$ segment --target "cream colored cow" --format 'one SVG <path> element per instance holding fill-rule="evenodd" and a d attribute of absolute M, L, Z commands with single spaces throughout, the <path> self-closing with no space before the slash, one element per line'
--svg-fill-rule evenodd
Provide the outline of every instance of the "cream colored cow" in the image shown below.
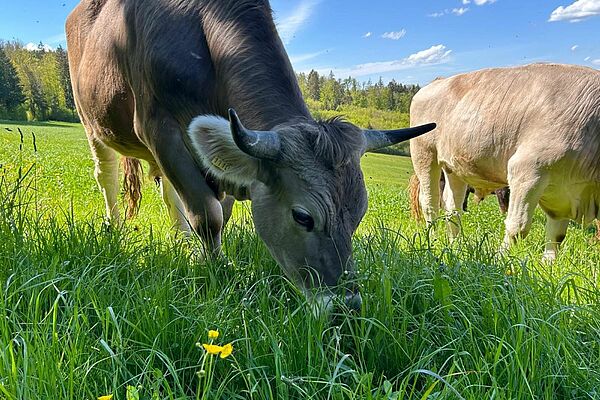
<path fill-rule="evenodd" d="M 437 217 L 440 174 L 445 173 L 447 183 L 443 196 L 445 208 L 455 221 L 449 224 L 451 238 L 458 234 L 460 225 L 458 219 L 467 184 L 487 192 L 509 185 L 511 190 L 503 248 L 507 248 L 519 237 L 523 237 L 528 233 L 537 203 L 547 215 L 545 260 L 553 260 L 566 233 L 569 219 L 588 224 L 600 216 L 600 71 L 580 66 L 552 64 L 534 64 L 511 68 L 488 69 L 436 80 L 419 91 L 414 98 L 411 108 L 411 123 L 415 125 L 431 121 L 437 122 L 437 128 L 428 134 L 412 140 L 410 146 L 414 168 L 421 184 L 419 200 L 426 220 L 430 223 Z"/>

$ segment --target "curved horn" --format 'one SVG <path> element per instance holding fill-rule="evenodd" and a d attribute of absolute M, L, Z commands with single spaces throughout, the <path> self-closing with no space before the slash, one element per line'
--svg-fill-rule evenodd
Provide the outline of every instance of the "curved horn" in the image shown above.
<path fill-rule="evenodd" d="M 247 129 L 243 126 L 234 110 L 230 108 L 228 112 L 229 113 L 230 127 L 234 141 L 240 150 L 249 155 L 256 158 L 274 160 L 278 159 L 281 146 L 279 137 L 277 133 L 272 131 L 255 131 Z"/>
<path fill-rule="evenodd" d="M 436 125 L 434 122 L 420 126 L 395 130 L 382 131 L 376 130 L 364 130 L 364 133 L 366 141 L 366 145 L 365 152 L 382 148 L 408 140 L 416 137 L 435 129 Z"/>

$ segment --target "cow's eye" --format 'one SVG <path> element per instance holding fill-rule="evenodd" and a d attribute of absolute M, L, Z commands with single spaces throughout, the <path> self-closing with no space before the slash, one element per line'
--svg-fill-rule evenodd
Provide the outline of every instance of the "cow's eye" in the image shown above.
<path fill-rule="evenodd" d="M 314 221 L 312 217 L 305 211 L 301 209 L 293 209 L 292 211 L 292 215 L 294 219 L 295 222 L 304 227 L 305 227 L 308 232 L 312 231 L 314 227 Z"/>

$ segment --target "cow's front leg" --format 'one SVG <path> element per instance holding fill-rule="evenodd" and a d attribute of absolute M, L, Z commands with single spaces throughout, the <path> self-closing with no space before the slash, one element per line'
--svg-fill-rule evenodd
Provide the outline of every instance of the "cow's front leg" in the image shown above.
<path fill-rule="evenodd" d="M 548 177 L 544 171 L 536 168 L 535 161 L 515 155 L 508 163 L 508 182 L 511 189 L 511 198 L 505 222 L 505 236 L 501 250 L 506 250 L 519 238 L 523 238 L 528 234 L 535 209 L 542 195 L 548 184 Z"/>
<path fill-rule="evenodd" d="M 223 227 L 225 227 L 229 221 L 230 220 L 235 202 L 235 198 L 234 197 L 230 195 L 226 195 L 224 199 L 222 200 L 221 201 L 221 205 L 223 212 Z"/>
<path fill-rule="evenodd" d="M 175 120 L 168 118 L 160 118 L 158 123 L 152 122 L 145 124 L 145 132 L 152 144 L 152 150 L 155 158 L 164 175 L 173 186 L 184 208 L 185 217 L 190 226 L 206 244 L 208 253 L 216 253 L 220 251 L 221 241 L 221 233 L 223 225 L 223 211 L 221 205 L 214 192 L 206 182 L 204 173 L 194 160 L 183 140 L 183 133 Z"/>

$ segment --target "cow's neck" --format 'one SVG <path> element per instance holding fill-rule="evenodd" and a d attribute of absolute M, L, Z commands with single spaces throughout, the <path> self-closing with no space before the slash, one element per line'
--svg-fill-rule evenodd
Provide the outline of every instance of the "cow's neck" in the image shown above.
<path fill-rule="evenodd" d="M 220 107 L 224 109 L 231 107 L 235 108 L 244 124 L 249 128 L 263 130 L 270 129 L 279 124 L 300 118 L 311 118 L 303 99 L 296 78 L 281 41 L 277 34 L 267 2 L 255 1 L 261 6 L 249 6 L 247 1 L 209 1 L 203 13 L 203 25 L 215 70 Z"/>

